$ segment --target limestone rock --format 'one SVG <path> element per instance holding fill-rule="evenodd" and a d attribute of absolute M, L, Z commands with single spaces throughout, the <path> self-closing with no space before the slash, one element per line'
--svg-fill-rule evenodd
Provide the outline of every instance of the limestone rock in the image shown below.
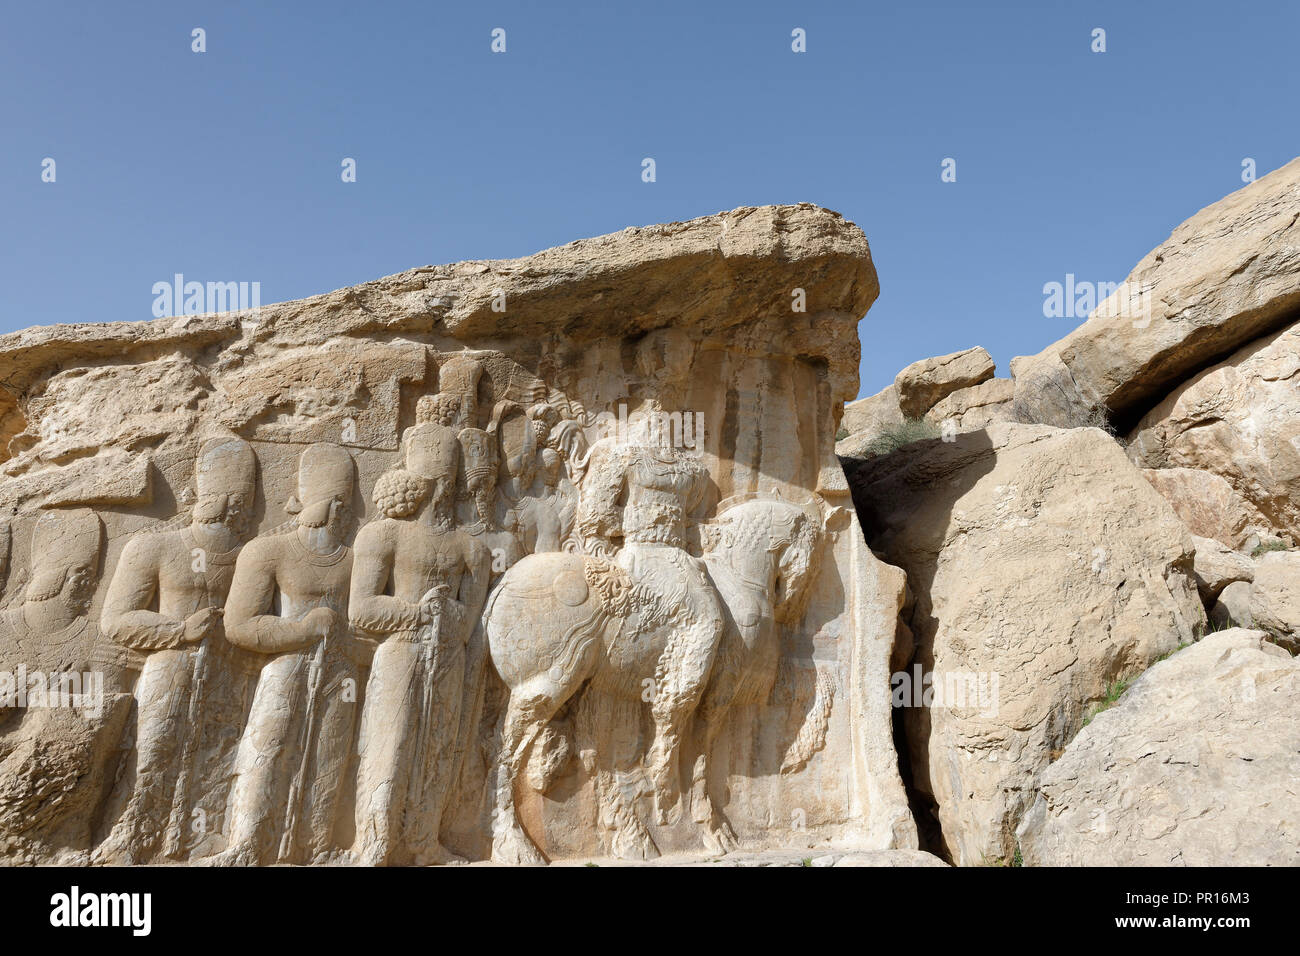
<path fill-rule="evenodd" d="M 956 864 L 969 865 L 1012 857 L 1014 828 L 1035 796 L 1038 775 L 1078 729 L 1092 704 L 1104 696 L 1108 683 L 1140 672 L 1204 628 L 1204 614 L 1192 576 L 1192 540 L 1167 503 L 1153 490 L 1110 437 L 1099 430 L 993 423 L 986 430 L 912 445 L 892 455 L 845 464 L 867 538 L 885 560 L 904 569 L 917 602 L 908 622 L 919 647 L 911 669 L 896 677 L 902 704 L 923 703 L 917 685 L 925 680 L 950 689 L 937 706 L 907 706 L 903 714 L 916 788 L 933 800 L 946 846 Z"/>
<path fill-rule="evenodd" d="M 1234 501 L 1222 493 L 1213 495 L 1205 510 L 1219 506 L 1239 536 L 1242 530 L 1272 530 L 1300 537 L 1300 321 L 1285 329 L 1253 342 L 1179 386 L 1142 418 L 1128 439 L 1129 455 L 1144 467 L 1161 469 L 1196 468 L 1219 477 L 1235 492 Z M 1236 499 L 1244 500 L 1249 507 L 1244 509 Z"/>
<path fill-rule="evenodd" d="M 936 867 L 943 868 L 949 865 L 931 853 L 918 850 L 867 850 L 850 847 L 791 849 L 731 853 L 725 856 L 705 857 L 683 855 L 666 857 L 646 863 L 600 860 L 583 860 L 565 861 L 565 865 L 631 866 L 728 868 L 771 867 L 787 868 L 800 867 L 818 868 L 849 867 L 892 868 Z"/>
<path fill-rule="evenodd" d="M 1254 626 L 1252 612 L 1252 582 L 1238 581 L 1226 585 L 1218 596 L 1210 612 L 1210 620 L 1215 628 L 1221 630 L 1234 627 L 1252 628 Z"/>
<path fill-rule="evenodd" d="M 1250 595 L 1250 613 L 1253 627 L 1269 632 L 1281 644 L 1294 652 L 1300 650 L 1300 551 L 1268 552 L 1260 558 L 1255 570 Z"/>
<path fill-rule="evenodd" d="M 973 431 L 985 428 L 995 422 L 1012 420 L 1012 404 L 1015 386 L 1013 379 L 993 378 L 979 384 L 952 392 L 931 408 L 927 414 L 930 419 L 957 432 Z"/>
<path fill-rule="evenodd" d="M 853 401 L 845 404 L 841 425 L 842 429 L 855 436 L 866 432 L 878 430 L 880 426 L 898 424 L 904 420 L 898 401 L 898 390 L 893 384 L 875 395 Z"/>
<path fill-rule="evenodd" d="M 897 387 L 890 385 L 880 393 L 845 404 L 840 426 L 841 434 L 847 432 L 844 438 L 837 441 L 836 454 L 860 458 L 871 443 L 887 432 L 904 425 L 904 417 L 899 407 Z"/>
<path fill-rule="evenodd" d="M 1257 530 L 1268 525 L 1268 520 L 1220 475 L 1198 468 L 1169 467 L 1142 469 L 1143 476 L 1170 504 L 1178 516 L 1194 535 L 1214 539 L 1231 549 L 1241 548 Z"/>
<path fill-rule="evenodd" d="M 1255 631 L 1235 629 L 1216 633 L 1154 665 L 1130 687 L 1115 706 L 1098 715 L 1041 775 L 1041 795 L 1017 832 L 1026 865 L 1069 866 L 1217 866 L 1228 860 L 1243 866 L 1300 866 L 1300 662 Z"/>
<path fill-rule="evenodd" d="M 842 405 L 858 393 L 858 323 L 879 292 L 865 235 L 836 213 L 805 205 L 749 208 L 583 240 L 520 259 L 428 266 L 320 296 L 228 314 L 38 328 L 0 337 L 0 698 L 22 669 L 104 676 L 104 709 L 19 703 L 0 711 L 0 855 L 12 862 L 421 865 L 465 859 L 510 862 L 781 850 L 795 841 L 859 854 L 919 845 L 898 766 L 887 687 L 906 591 L 904 576 L 867 549 L 833 447 Z M 803 289 L 807 312 L 791 312 L 791 289 Z"/>
<path fill-rule="evenodd" d="M 980 346 L 949 354 L 920 360 L 901 370 L 895 378 L 899 407 L 905 417 L 919 418 L 952 392 L 978 385 L 994 377 L 995 365 L 988 352 Z"/>
<path fill-rule="evenodd" d="M 1198 212 L 1134 267 L 1127 280 L 1076 329 L 1037 356 L 1021 359 L 1014 367 L 1018 404 L 1042 423 L 1063 424 L 1081 409 L 1101 406 L 1122 419 L 1145 409 L 1191 373 L 1295 319 L 1291 316 L 1300 303 L 1300 159 L 1294 161 Z"/>
<path fill-rule="evenodd" d="M 1231 549 L 1216 540 L 1192 535 L 1195 550 L 1193 570 L 1203 601 L 1211 605 L 1226 586 L 1234 582 L 1251 582 L 1255 575 L 1255 564 L 1245 555 Z"/>

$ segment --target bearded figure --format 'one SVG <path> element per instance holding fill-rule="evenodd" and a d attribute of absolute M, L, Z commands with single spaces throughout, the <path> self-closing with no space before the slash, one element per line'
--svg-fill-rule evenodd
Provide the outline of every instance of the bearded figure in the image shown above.
<path fill-rule="evenodd" d="M 31 544 L 31 574 L 19 604 L 0 615 L 0 646 L 6 650 L 0 677 L 0 833 L 30 847 L 47 842 L 44 852 L 58 852 L 58 848 L 88 842 L 93 810 L 102 799 L 107 770 L 104 754 L 121 728 L 128 708 L 126 699 L 106 701 L 100 669 L 83 670 L 96 639 L 96 627 L 87 616 L 98 579 L 103 532 L 99 516 L 85 509 L 45 512 L 35 524 Z M 79 768 L 76 775 L 51 774 L 49 766 L 70 760 Z M 27 691 L 24 709 L 14 697 L 18 682 L 12 679 L 17 670 Z"/>
<path fill-rule="evenodd" d="M 235 777 L 227 805 L 228 848 L 213 861 L 222 864 L 261 865 L 278 862 L 322 862 L 334 848 L 334 830 L 355 724 L 359 669 L 368 653 L 351 635 L 347 614 L 353 551 L 343 543 L 349 522 L 356 471 L 351 455 L 340 446 L 324 443 L 310 446 L 301 454 L 296 492 L 285 507 L 294 520 L 251 541 L 240 553 L 225 614 L 225 636 L 233 644 L 266 657 L 235 760 Z"/>
<path fill-rule="evenodd" d="M 22 603 L 0 615 L 0 644 L 8 648 L 15 661 L 27 664 L 28 669 L 47 672 L 81 665 L 94 637 L 91 621 L 86 617 L 98 578 L 103 535 L 101 520 L 93 511 L 84 508 L 66 511 L 47 511 L 39 518 L 33 531 L 31 555 L 32 573 L 23 593 Z"/>
<path fill-rule="evenodd" d="M 466 673 L 465 648 L 488 591 L 491 559 L 489 550 L 453 523 L 460 444 L 457 430 L 435 419 L 412 426 L 403 437 L 404 468 L 382 475 L 373 492 L 382 517 L 364 527 L 358 535 L 349 606 L 352 626 L 378 643 L 367 684 L 358 743 L 355 861 L 368 865 L 437 863 L 456 859 L 440 842 L 441 818 L 455 780 L 458 754 L 463 745 L 459 729 Z"/>
<path fill-rule="evenodd" d="M 129 865 L 148 860 L 160 850 L 172 858 L 183 854 L 190 821 L 186 794 L 196 759 L 197 733 L 208 676 L 210 642 L 223 636 L 222 614 L 255 491 L 256 457 L 246 441 L 235 437 L 208 441 L 200 448 L 195 471 L 196 500 L 187 527 L 136 534 L 123 549 L 105 600 L 100 624 L 105 635 L 121 648 L 120 664 L 125 672 L 135 675 L 133 691 L 137 707 L 134 750 L 108 809 L 112 828 L 94 855 L 97 862 Z"/>

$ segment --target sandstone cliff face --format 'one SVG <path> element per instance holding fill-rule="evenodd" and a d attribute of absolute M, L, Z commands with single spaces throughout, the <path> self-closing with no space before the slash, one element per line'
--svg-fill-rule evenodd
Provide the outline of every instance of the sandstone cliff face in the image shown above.
<path fill-rule="evenodd" d="M 104 675 L 104 710 L 51 720 L 35 705 L 11 710 L 0 728 L 0 851 L 13 861 L 433 862 L 458 856 L 506 862 L 844 841 L 869 849 L 917 846 L 892 743 L 886 686 L 904 580 L 867 551 L 832 447 L 844 401 L 857 393 L 857 323 L 879 291 L 864 234 L 833 212 L 803 205 L 746 209 L 575 242 L 527 258 L 420 268 L 340 291 L 236 314 L 32 329 L 0 338 L 0 441 L 7 564 L 0 655 L 9 669 L 56 666 Z"/>

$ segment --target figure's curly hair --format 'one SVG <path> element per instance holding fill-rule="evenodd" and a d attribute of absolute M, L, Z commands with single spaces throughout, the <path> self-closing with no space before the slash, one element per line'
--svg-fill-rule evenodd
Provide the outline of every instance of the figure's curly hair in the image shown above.
<path fill-rule="evenodd" d="M 401 469 L 397 469 L 385 473 L 377 480 L 373 494 L 374 503 L 383 515 L 390 518 L 404 518 L 414 514 L 430 494 L 431 482 L 420 475 Z"/>
<path fill-rule="evenodd" d="M 417 403 L 416 412 L 416 424 L 436 423 L 452 427 L 461 415 L 463 404 L 461 396 L 451 393 L 440 393 L 421 397 Z"/>

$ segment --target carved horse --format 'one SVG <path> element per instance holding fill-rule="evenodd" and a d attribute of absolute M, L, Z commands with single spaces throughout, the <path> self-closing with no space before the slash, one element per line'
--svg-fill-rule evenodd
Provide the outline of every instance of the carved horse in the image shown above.
<path fill-rule="evenodd" d="M 779 499 L 746 496 L 723 502 L 717 518 L 702 529 L 711 548 L 704 563 L 677 548 L 656 557 L 651 574 L 639 573 L 637 560 L 626 561 L 632 572 L 600 556 L 560 552 L 529 555 L 508 570 L 490 599 L 482 620 L 493 665 L 509 691 L 494 770 L 493 859 L 510 863 L 543 863 L 546 859 L 524 831 L 515 812 L 515 788 L 536 741 L 558 710 L 584 686 L 625 700 L 640 701 L 647 685 L 655 688 L 655 739 L 649 753 L 658 823 L 666 822 L 665 809 L 677 802 L 677 769 L 681 737 L 700 703 L 705 704 L 694 734 L 696 818 L 706 826 L 706 844 L 725 851 L 735 838 L 707 792 L 707 752 L 730 706 L 765 701 L 777 673 L 780 623 L 797 619 L 812 576 L 821 530 L 821 511 Z M 686 640 L 680 599 L 696 574 L 719 597 L 720 623 L 704 647 Z M 615 839 L 616 854 L 651 857 L 658 852 L 634 814 L 620 812 Z M 681 581 L 665 570 L 676 566 Z"/>

